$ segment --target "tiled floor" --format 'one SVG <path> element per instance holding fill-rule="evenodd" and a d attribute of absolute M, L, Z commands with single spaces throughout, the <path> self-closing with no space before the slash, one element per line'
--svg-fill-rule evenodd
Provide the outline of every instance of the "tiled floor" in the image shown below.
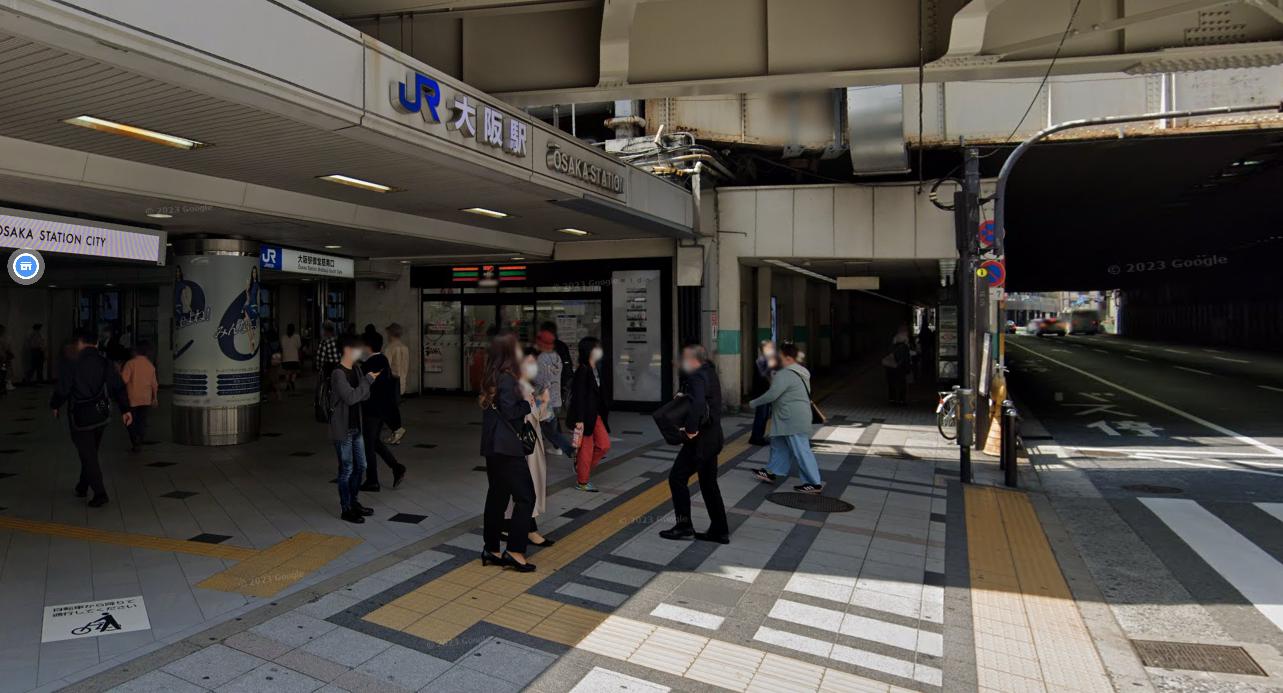
<path fill-rule="evenodd" d="M 271 406 L 268 430 L 283 434 L 235 451 L 150 446 L 138 457 L 110 452 L 114 503 L 97 515 L 78 508 L 62 487 L 70 473 L 70 448 L 54 437 L 59 460 L 45 468 L 24 457 L 0 456 L 0 469 L 17 475 L 0 482 L 1 597 L 13 610 L 0 647 L 0 690 L 167 691 L 532 691 L 550 693 L 693 691 L 876 692 L 1113 690 L 1117 680 L 1063 570 L 1063 541 L 1045 526 L 1034 495 L 958 484 L 956 450 L 938 439 L 929 407 L 891 408 L 867 404 L 868 378 L 838 386 L 823 404 L 832 421 L 816 430 L 813 443 L 829 495 L 851 504 L 851 511 L 829 513 L 785 507 L 770 497 L 798 481 L 763 484 L 751 475 L 768 451 L 746 445 L 747 418 L 728 418 L 719 481 L 732 526 L 732 544 L 664 540 L 658 532 L 673 523 L 666 480 L 674 451 L 656 439 L 643 416 L 618 414 L 615 450 L 593 479 L 602 492 L 590 495 L 571 488 L 569 460 L 552 456 L 547 510 L 538 525 L 557 544 L 530 553 L 539 570 L 528 575 L 480 565 L 478 515 L 485 486 L 475 453 L 474 412 L 459 400 L 410 402 L 412 437 L 396 450 L 412 469 L 406 487 L 369 498 L 378 511 L 369 524 L 355 527 L 334 521 L 331 452 L 306 428 L 306 401 Z M 310 533 L 361 542 L 271 598 L 202 588 L 211 575 L 255 581 L 234 569 Z M 38 645 L 41 605 L 139 593 L 153 613 L 151 631 Z M 103 532 L 76 538 L 25 528 L 12 517 L 56 521 Z M 179 541 L 139 547 L 112 541 L 113 532 Z M 182 501 L 162 497 L 176 488 L 197 494 Z M 26 477 L 36 491 L 24 495 L 13 483 Z M 695 492 L 695 524 L 708 522 Z M 252 552 L 219 558 L 213 551 Z"/>
<path fill-rule="evenodd" d="M 146 445 L 140 453 L 127 453 L 124 431 L 113 424 L 101 446 L 110 505 L 92 510 L 70 493 L 79 470 L 64 425 L 47 415 L 47 388 L 19 388 L 0 404 L 24 421 L 0 429 L 0 527 L 0 606 L 8 617 L 0 635 L 0 692 L 52 689 L 191 636 L 289 594 L 313 589 L 324 581 L 476 516 L 484 495 L 484 475 L 473 471 L 478 462 L 475 435 L 454 433 L 480 417 L 470 398 L 411 399 L 405 409 L 410 434 L 395 452 L 411 469 L 403 487 L 361 497 L 377 513 L 366 525 L 351 525 L 337 519 L 333 452 L 311 414 L 310 392 L 265 405 L 264 430 L 269 434 L 256 443 L 230 448 L 195 448 L 162 442 Z M 146 631 L 40 644 L 43 606 L 142 595 L 152 626 Z M 615 457 L 652 442 L 656 435 L 615 435 Z M 169 418 L 164 406 L 153 414 L 151 441 L 168 441 Z M 564 482 L 571 472 L 564 457 L 553 457 L 549 482 Z M 630 430 L 652 430 L 640 415 L 619 413 L 619 422 Z M 382 588 L 413 573 L 404 569 L 376 585 Z M 275 581 L 289 575 L 284 589 Z M 349 605 L 337 596 L 328 603 Z"/>

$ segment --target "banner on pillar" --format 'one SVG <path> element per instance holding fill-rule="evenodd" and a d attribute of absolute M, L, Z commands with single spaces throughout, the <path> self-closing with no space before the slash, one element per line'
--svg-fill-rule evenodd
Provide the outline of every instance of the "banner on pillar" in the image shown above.
<path fill-rule="evenodd" d="M 259 403 L 260 394 L 259 331 L 259 258 L 252 256 L 228 255 L 197 255 L 178 258 L 175 264 L 173 331 L 174 360 L 173 365 L 174 392 L 173 401 L 176 406 L 198 408 L 227 408 Z"/>

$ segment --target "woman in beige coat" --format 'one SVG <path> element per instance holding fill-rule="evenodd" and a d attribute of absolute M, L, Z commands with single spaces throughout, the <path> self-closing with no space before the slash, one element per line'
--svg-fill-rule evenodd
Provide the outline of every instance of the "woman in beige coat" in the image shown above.
<path fill-rule="evenodd" d="M 540 420 L 546 418 L 551 394 L 546 390 L 536 393 L 534 384 L 538 371 L 535 352 L 529 350 L 522 360 L 521 378 L 519 382 L 522 392 L 531 405 L 531 413 L 527 415 L 524 421 L 532 427 L 537 438 L 537 442 L 532 453 L 526 456 L 535 491 L 535 500 L 528 540 L 529 546 L 544 547 L 552 545 L 554 541 L 544 537 L 539 533 L 534 519 L 541 515 L 546 509 L 547 466 Z M 513 511 L 513 504 L 510 502 L 504 518 L 510 518 Z"/>

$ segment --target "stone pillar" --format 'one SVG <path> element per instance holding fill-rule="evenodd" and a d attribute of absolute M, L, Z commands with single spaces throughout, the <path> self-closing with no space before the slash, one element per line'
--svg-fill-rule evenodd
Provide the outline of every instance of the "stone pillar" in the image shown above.
<path fill-rule="evenodd" d="M 235 239 L 182 239 L 174 243 L 173 332 L 173 433 L 175 442 L 190 445 L 216 446 L 238 444 L 257 440 L 260 430 L 259 243 Z"/>

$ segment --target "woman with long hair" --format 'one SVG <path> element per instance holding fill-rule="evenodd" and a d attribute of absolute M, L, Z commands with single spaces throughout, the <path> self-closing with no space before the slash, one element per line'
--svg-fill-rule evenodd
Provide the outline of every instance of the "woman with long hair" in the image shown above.
<path fill-rule="evenodd" d="M 605 355 L 598 338 L 588 336 L 579 341 L 579 367 L 574 376 L 571 389 L 572 393 L 567 415 L 567 425 L 573 428 L 576 438 L 580 441 L 576 461 L 577 489 L 593 493 L 598 491 L 590 482 L 591 473 L 604 457 L 610 447 L 610 441 L 608 424 L 609 405 L 601 383 L 600 364 Z"/>
<path fill-rule="evenodd" d="M 540 419 L 548 416 L 549 410 L 550 394 L 546 389 L 538 392 L 536 383 L 539 376 L 539 366 L 534 350 L 527 350 L 521 362 L 521 371 L 519 383 L 523 397 L 534 399 L 534 411 L 523 420 L 530 425 L 536 437 L 536 444 L 532 452 L 526 458 L 535 493 L 535 499 L 528 534 L 528 544 L 537 547 L 551 546 L 555 542 L 538 533 L 536 518 L 546 510 L 546 489 L 547 467 L 543 436 L 540 426 Z M 510 501 L 505 517 L 510 521 L 516 504 Z"/>
<path fill-rule="evenodd" d="M 525 419 L 534 409 L 533 395 L 523 394 L 519 385 L 521 353 L 515 334 L 505 333 L 494 336 L 490 343 L 481 382 L 479 404 L 483 411 L 483 422 L 480 452 L 485 459 L 488 484 L 484 513 L 482 564 L 506 566 L 521 572 L 532 572 L 536 567 L 525 559 L 535 498 L 535 490 L 522 442 L 518 433 L 525 424 Z M 505 525 L 504 515 L 510 500 L 513 504 L 507 542 L 507 551 L 499 554 L 501 535 Z"/>

